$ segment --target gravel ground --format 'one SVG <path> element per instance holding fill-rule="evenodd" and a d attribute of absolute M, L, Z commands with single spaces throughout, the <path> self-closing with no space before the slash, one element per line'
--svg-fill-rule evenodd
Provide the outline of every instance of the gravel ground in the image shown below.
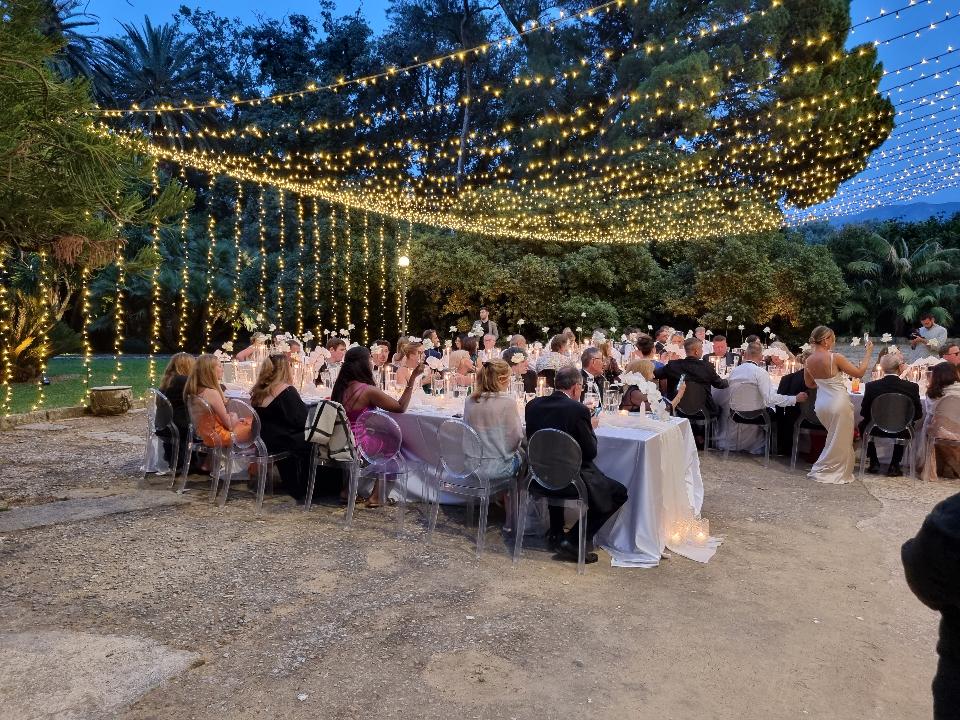
<path fill-rule="evenodd" d="M 703 457 L 706 496 L 704 514 L 726 542 L 707 566 L 677 556 L 650 570 L 611 568 L 606 555 L 583 576 L 533 547 L 515 569 L 496 528 L 491 529 L 483 562 L 474 561 L 472 535 L 458 510 L 448 510 L 432 546 L 412 511 L 407 537 L 395 538 L 393 509 L 360 510 L 353 531 L 340 529 L 340 508 L 321 505 L 308 515 L 283 496 L 268 499 L 260 521 L 242 484 L 224 510 L 208 505 L 200 485 L 186 495 L 188 503 L 10 532 L 0 537 L 0 676 L 33 661 L 33 682 L 0 683 L 0 718 L 390 718 L 599 718 L 916 719 L 931 717 L 929 685 L 935 666 L 936 617 L 911 596 L 902 578 L 898 550 L 933 504 L 960 486 L 880 477 L 846 486 L 819 485 L 775 461 L 769 470 L 750 458 Z M 0 508 L 137 492 L 135 480 L 142 448 L 142 412 L 117 419 L 87 418 L 0 433 Z"/>

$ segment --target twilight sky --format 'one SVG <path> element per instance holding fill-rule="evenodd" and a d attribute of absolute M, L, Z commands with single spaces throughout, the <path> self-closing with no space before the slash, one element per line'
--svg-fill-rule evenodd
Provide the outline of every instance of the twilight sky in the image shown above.
<path fill-rule="evenodd" d="M 881 90 L 913 80 L 918 81 L 899 89 L 893 98 L 900 112 L 894 134 L 871 159 L 871 167 L 841 188 L 840 195 L 821 209 L 837 215 L 859 212 L 871 204 L 886 205 L 907 202 L 960 202 L 960 114 L 960 67 L 948 73 L 947 68 L 960 64 L 960 51 L 921 66 L 920 61 L 952 49 L 960 50 L 960 17 L 939 26 L 947 15 L 955 19 L 960 5 L 942 0 L 920 0 L 897 16 L 892 11 L 910 4 L 911 0 L 852 0 L 851 17 L 854 24 L 888 13 L 880 19 L 854 28 L 849 45 L 887 39 L 924 27 L 917 38 L 914 34 L 879 45 L 879 56 L 888 71 L 914 66 L 883 80 Z M 141 23 L 145 13 L 156 22 L 166 21 L 183 2 L 179 0 L 89 0 L 88 12 L 100 18 L 99 35 L 119 34 L 121 22 Z M 205 0 L 185 3 L 251 22 L 259 16 L 278 17 L 295 12 L 318 17 L 315 0 L 275 0 L 266 6 L 252 0 Z M 377 33 L 385 28 L 388 0 L 335 0 L 339 14 L 363 13 Z M 928 142 L 940 139 L 954 147 L 931 151 Z M 925 95 L 936 100 L 938 106 L 916 102 Z M 924 171 L 918 166 L 931 161 L 934 169 Z M 935 30 L 928 29 L 929 23 L 939 23 Z M 881 151 L 894 154 L 882 158 Z M 939 70 L 940 78 L 929 77 Z"/>

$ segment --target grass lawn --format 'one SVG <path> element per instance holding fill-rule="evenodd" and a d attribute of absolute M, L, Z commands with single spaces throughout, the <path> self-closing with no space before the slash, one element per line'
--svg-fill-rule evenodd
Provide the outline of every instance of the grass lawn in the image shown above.
<path fill-rule="evenodd" d="M 43 388 L 44 399 L 41 408 L 48 409 L 83 404 L 85 389 L 84 382 L 85 372 L 83 358 L 79 356 L 58 356 L 49 361 L 47 375 L 51 383 Z M 149 375 L 149 359 L 142 356 L 123 356 L 121 370 L 115 382 L 116 360 L 111 356 L 99 356 L 91 359 L 91 372 L 90 387 L 115 384 L 132 386 L 134 397 L 141 397 L 151 385 Z M 12 384 L 11 413 L 29 412 L 37 402 L 39 391 L 36 383 Z M 168 356 L 159 356 L 154 360 L 155 374 L 155 383 L 158 383 L 168 360 Z"/>

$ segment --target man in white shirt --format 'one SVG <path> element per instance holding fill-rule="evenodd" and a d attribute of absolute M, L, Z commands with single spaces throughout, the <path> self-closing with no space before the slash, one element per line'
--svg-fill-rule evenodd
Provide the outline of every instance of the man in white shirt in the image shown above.
<path fill-rule="evenodd" d="M 743 362 L 732 370 L 728 378 L 729 386 L 730 409 L 747 411 L 773 407 L 788 407 L 807 400 L 807 392 L 801 392 L 795 396 L 778 394 L 773 388 L 769 375 L 763 365 L 763 352 L 761 344 L 757 342 L 749 345 L 743 354 Z M 760 426 L 733 422 L 724 408 L 723 421 L 726 425 L 726 432 L 721 435 L 717 445 L 721 448 L 758 454 L 764 451 L 764 434 Z M 745 386 L 752 386 L 752 393 L 747 390 Z"/>
<path fill-rule="evenodd" d="M 946 328 L 937 324 L 931 313 L 925 313 L 920 317 L 921 327 L 911 335 L 910 344 L 916 351 L 914 360 L 930 357 L 938 357 L 941 348 L 947 340 L 948 334 Z"/>
<path fill-rule="evenodd" d="M 478 363 L 485 363 L 491 360 L 500 358 L 500 354 L 496 347 L 496 336 L 489 333 L 483 336 L 483 347 L 478 354 Z"/>

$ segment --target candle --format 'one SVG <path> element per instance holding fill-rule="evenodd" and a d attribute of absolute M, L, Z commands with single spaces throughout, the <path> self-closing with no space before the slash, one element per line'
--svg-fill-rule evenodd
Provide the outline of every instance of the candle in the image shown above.
<path fill-rule="evenodd" d="M 543 396 L 545 393 L 546 384 L 546 379 L 543 377 L 539 377 L 537 380 L 536 393 L 538 397 Z"/>

